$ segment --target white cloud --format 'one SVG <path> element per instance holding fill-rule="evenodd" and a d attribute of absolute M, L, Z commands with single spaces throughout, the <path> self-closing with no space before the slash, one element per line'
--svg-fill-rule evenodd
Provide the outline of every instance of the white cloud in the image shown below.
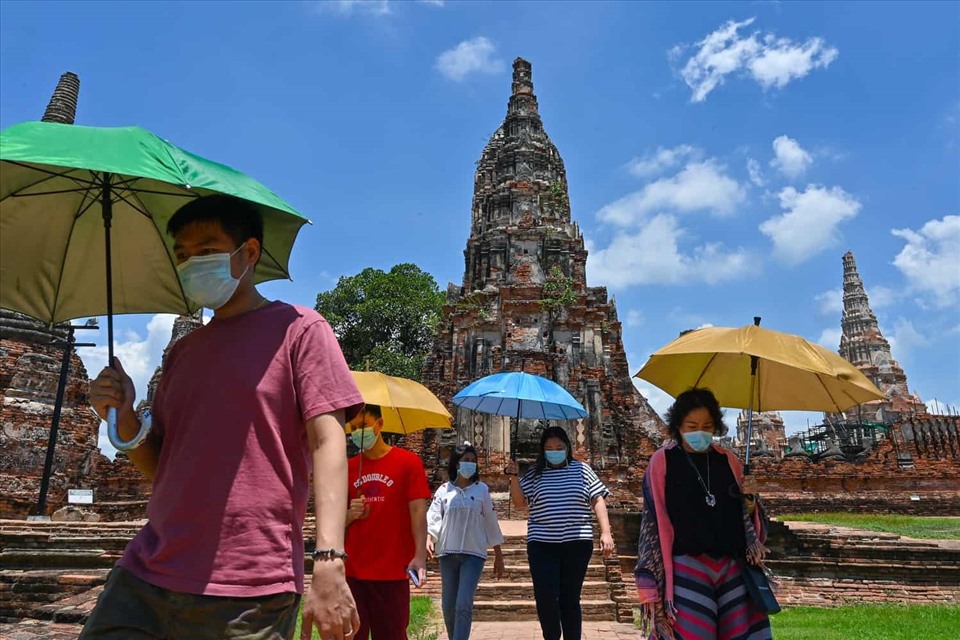
<path fill-rule="evenodd" d="M 738 278 L 749 272 L 749 261 L 747 252 L 741 248 L 730 252 L 719 243 L 710 243 L 696 247 L 689 253 L 681 253 L 678 241 L 685 235 L 672 215 L 660 214 L 652 218 L 637 234 L 619 233 L 608 248 L 592 250 L 588 268 L 593 281 L 616 287 L 644 284 L 681 284 L 704 283 L 713 284 Z"/>
<path fill-rule="evenodd" d="M 818 294 L 815 298 L 819 313 L 823 315 L 832 315 L 841 313 L 843 309 L 843 289 L 834 289 Z"/>
<path fill-rule="evenodd" d="M 748 158 L 747 163 L 747 167 L 749 178 L 751 183 L 758 187 L 763 187 L 766 183 L 760 163 L 752 158 Z"/>
<path fill-rule="evenodd" d="M 648 153 L 642 158 L 636 158 L 630 161 L 628 168 L 633 175 L 644 178 L 656 175 L 667 169 L 677 167 L 685 158 L 698 158 L 702 155 L 702 151 L 690 145 L 680 145 L 669 149 L 658 147 L 657 152 Z"/>
<path fill-rule="evenodd" d="M 317 11 L 321 13 L 330 13 L 342 16 L 350 16 L 356 14 L 362 14 L 376 16 L 383 16 L 392 13 L 392 9 L 389 0 L 323 0 L 313 3 Z"/>
<path fill-rule="evenodd" d="M 838 328 L 832 328 L 824 329 L 816 341 L 817 343 L 831 351 L 835 352 L 839 349 L 839 345 L 842 334 L 842 329 Z"/>
<path fill-rule="evenodd" d="M 894 324 L 893 330 L 886 335 L 891 347 L 891 351 L 895 359 L 901 361 L 904 359 L 908 359 L 915 349 L 928 346 L 931 344 L 929 339 L 915 329 L 912 321 L 902 317 L 898 317 Z"/>
<path fill-rule="evenodd" d="M 119 358 L 124 369 L 134 382 L 137 394 L 137 403 L 145 397 L 148 383 L 160 363 L 163 351 L 170 340 L 175 316 L 170 314 L 156 314 L 146 323 L 146 337 L 132 331 L 128 332 L 121 341 L 115 343 L 114 350 L 115 356 Z M 106 345 L 77 350 L 89 374 L 93 378 L 106 366 L 108 358 L 108 349 Z M 106 426 L 101 424 L 100 440 L 101 450 L 110 457 L 116 454 L 106 437 Z M 105 322 L 101 322 L 101 326 L 105 326 Z"/>
<path fill-rule="evenodd" d="M 438 71 L 449 79 L 459 82 L 464 80 L 467 76 L 473 73 L 497 73 L 505 68 L 503 61 L 494 57 L 496 47 L 490 40 L 482 36 L 463 41 L 455 47 L 440 54 L 437 59 L 435 65 Z"/>
<path fill-rule="evenodd" d="M 775 157 L 769 164 L 778 169 L 781 173 L 790 178 L 799 178 L 813 162 L 813 157 L 799 145 L 797 141 L 785 135 L 781 135 L 772 142 Z"/>
<path fill-rule="evenodd" d="M 894 229 L 892 234 L 906 240 L 906 244 L 892 262 L 905 276 L 912 290 L 931 295 L 935 303 L 941 307 L 957 305 L 960 301 L 960 216 L 950 215 L 926 222 L 919 231 L 908 229 Z"/>
<path fill-rule="evenodd" d="M 419 3 L 435 7 L 443 7 L 445 4 L 445 0 L 418 0 Z"/>
<path fill-rule="evenodd" d="M 695 326 L 695 330 L 697 330 L 707 328 L 713 328 L 715 325 L 711 323 L 707 322 L 709 323 L 703 323 L 696 327 Z"/>
<path fill-rule="evenodd" d="M 894 289 L 880 285 L 865 289 L 868 297 L 871 308 L 875 310 L 892 306 L 901 297 L 901 293 Z"/>
<path fill-rule="evenodd" d="M 838 225 L 842 222 L 855 217 L 861 208 L 861 202 L 838 186 L 828 189 L 814 185 L 809 185 L 802 194 L 792 187 L 786 187 L 779 193 L 780 205 L 787 213 L 769 218 L 760 225 L 760 230 L 773 241 L 775 255 L 781 260 L 789 264 L 801 264 L 839 241 Z"/>
<path fill-rule="evenodd" d="M 738 33 L 741 28 L 750 26 L 756 18 L 751 18 L 740 22 L 729 21 L 697 43 L 699 49 L 687 61 L 680 71 L 680 75 L 693 92 L 692 102 L 703 102 L 709 93 L 724 82 L 726 76 L 737 73 L 748 75 L 765 89 L 785 87 L 792 80 L 804 77 L 816 68 L 825 68 L 837 58 L 838 50 L 825 44 L 821 38 L 811 38 L 802 43 L 788 38 L 778 38 L 769 33 L 764 35 L 756 32 L 745 38 Z M 678 46 L 670 50 L 667 57 L 672 61 L 679 61 L 684 49 Z"/>
<path fill-rule="evenodd" d="M 843 290 L 839 288 L 819 293 L 814 299 L 817 304 L 818 312 L 823 315 L 836 315 L 843 312 Z M 891 288 L 880 285 L 866 290 L 867 295 L 870 305 L 873 310 L 890 307 L 901 297 L 901 293 Z"/>
<path fill-rule="evenodd" d="M 627 315 L 626 322 L 627 327 L 639 327 L 643 325 L 645 320 L 644 316 L 642 312 L 638 310 L 630 310 Z"/>
<path fill-rule="evenodd" d="M 712 159 L 689 163 L 681 172 L 672 177 L 662 178 L 646 185 L 641 189 L 601 208 L 597 215 L 600 220 L 623 226 L 637 224 L 649 213 L 659 210 L 668 210 L 680 212 L 708 211 L 717 215 L 728 215 L 734 213 L 737 206 L 746 199 L 746 188 L 726 174 L 726 168 Z"/>

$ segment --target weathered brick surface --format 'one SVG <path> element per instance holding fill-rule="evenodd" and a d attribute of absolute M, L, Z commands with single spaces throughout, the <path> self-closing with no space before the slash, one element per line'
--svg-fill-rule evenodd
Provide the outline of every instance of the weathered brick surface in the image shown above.
<path fill-rule="evenodd" d="M 0 457 L 4 461 L 0 470 L 0 517 L 24 517 L 36 508 L 49 437 L 64 348 L 49 343 L 66 340 L 66 331 L 59 328 L 49 329 L 25 316 L 0 310 Z M 68 488 L 95 488 L 93 480 L 99 456 L 97 446 L 99 419 L 91 412 L 87 402 L 87 376 L 82 360 L 73 352 L 71 360 L 47 501 L 47 515 L 64 505 Z"/>
<path fill-rule="evenodd" d="M 444 402 L 473 380 L 495 372 L 520 370 L 550 378 L 569 390 L 586 407 L 588 418 L 565 424 L 579 458 L 599 469 L 636 462 L 650 455 L 661 435 L 662 421 L 631 383 L 616 307 L 603 287 L 588 287 L 586 279 L 587 252 L 578 225 L 572 221 L 565 169 L 560 154 L 543 129 L 528 61 L 515 60 L 513 86 L 505 120 L 490 139 L 477 164 L 471 231 L 465 252 L 465 271 L 462 286 L 450 284 L 435 346 L 424 367 L 424 381 Z M 502 468 L 504 451 L 510 450 L 511 420 L 455 410 L 455 429 L 449 432 L 426 431 L 407 437 L 403 445 L 421 454 L 429 467 L 441 465 L 452 446 L 467 439 L 481 450 L 481 460 L 487 468 Z M 535 452 L 542 424 L 524 419 L 513 444 L 521 460 L 529 460 Z"/>

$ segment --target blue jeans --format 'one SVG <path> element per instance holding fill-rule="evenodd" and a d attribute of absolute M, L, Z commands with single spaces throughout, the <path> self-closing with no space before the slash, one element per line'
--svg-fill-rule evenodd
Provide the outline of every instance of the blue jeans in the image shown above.
<path fill-rule="evenodd" d="M 452 554 L 439 557 L 442 586 L 441 607 L 449 640 L 469 640 L 473 614 L 473 602 L 478 583 L 485 563 L 485 558 L 463 554 Z"/>

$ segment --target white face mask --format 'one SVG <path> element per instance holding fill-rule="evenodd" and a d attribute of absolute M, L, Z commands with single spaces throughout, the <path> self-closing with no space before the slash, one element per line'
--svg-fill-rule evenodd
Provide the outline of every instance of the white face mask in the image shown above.
<path fill-rule="evenodd" d="M 240 282 L 238 278 L 232 278 L 230 259 L 243 248 L 242 246 L 232 253 L 220 253 L 203 256 L 194 256 L 176 267 L 186 298 L 199 306 L 214 310 L 218 309 L 227 303 L 234 294 Z M 245 275 L 246 268 L 239 278 Z"/>

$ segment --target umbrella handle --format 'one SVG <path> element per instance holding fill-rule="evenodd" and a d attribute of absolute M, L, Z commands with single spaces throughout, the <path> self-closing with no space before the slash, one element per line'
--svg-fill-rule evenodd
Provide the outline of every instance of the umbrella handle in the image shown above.
<path fill-rule="evenodd" d="M 129 451 L 136 448 L 142 444 L 150 432 L 152 427 L 152 418 L 149 409 L 144 409 L 139 432 L 131 440 L 127 441 L 123 440 L 119 434 L 118 419 L 118 413 L 116 407 L 108 407 L 107 424 L 108 428 L 107 433 L 110 442 L 118 451 Z"/>

